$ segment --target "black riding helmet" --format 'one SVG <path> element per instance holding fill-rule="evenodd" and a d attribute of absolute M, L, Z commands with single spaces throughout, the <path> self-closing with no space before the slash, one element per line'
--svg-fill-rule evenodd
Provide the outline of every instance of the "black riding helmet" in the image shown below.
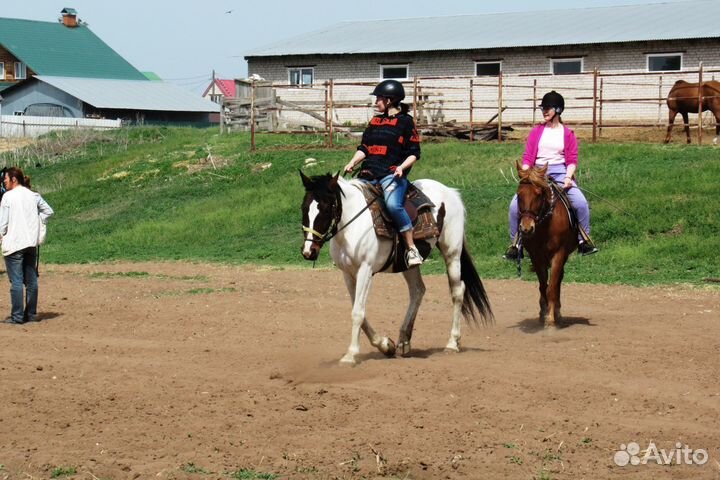
<path fill-rule="evenodd" d="M 405 97 L 405 93 L 403 85 L 396 80 L 389 79 L 381 82 L 376 86 L 371 95 L 385 97 L 390 99 L 396 104 L 402 101 Z"/>
<path fill-rule="evenodd" d="M 545 94 L 542 99 L 540 106 L 542 108 L 553 108 L 558 115 L 562 113 L 564 109 L 565 105 L 564 98 L 560 94 L 553 90 Z"/>

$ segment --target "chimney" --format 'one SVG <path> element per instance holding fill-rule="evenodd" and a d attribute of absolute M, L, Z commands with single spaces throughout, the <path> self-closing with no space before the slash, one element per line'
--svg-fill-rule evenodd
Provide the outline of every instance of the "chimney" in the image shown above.
<path fill-rule="evenodd" d="M 77 11 L 73 8 L 65 8 L 61 11 L 62 17 L 62 24 L 69 28 L 74 28 L 78 26 Z"/>

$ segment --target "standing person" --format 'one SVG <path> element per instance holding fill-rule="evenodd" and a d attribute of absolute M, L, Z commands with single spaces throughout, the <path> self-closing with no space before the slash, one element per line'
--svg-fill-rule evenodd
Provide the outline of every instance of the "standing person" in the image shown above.
<path fill-rule="evenodd" d="M 565 106 L 564 99 L 559 93 L 552 91 L 544 95 L 540 105 L 543 115 L 544 122 L 531 130 L 526 145 L 521 169 L 527 170 L 535 166 L 548 166 L 547 175 L 556 182 L 562 185 L 576 213 L 580 226 L 578 251 L 584 256 L 592 254 L 598 251 L 589 236 L 590 230 L 590 212 L 588 203 L 584 195 L 575 182 L 574 177 L 577 168 L 578 152 L 578 143 L 574 133 L 562 123 L 561 116 Z M 518 245 L 518 226 L 520 220 L 516 195 L 511 202 L 508 215 L 511 244 L 503 258 L 516 261 L 519 255 Z"/>
<path fill-rule="evenodd" d="M 39 194 L 30 190 L 30 180 L 20 168 L 12 167 L 6 170 L 3 182 L 7 191 L 0 202 L 0 235 L 2 235 L 2 250 L 10 283 L 11 309 L 11 316 L 6 319 L 4 323 L 21 324 L 30 321 L 37 321 L 38 279 L 37 266 L 41 224 L 45 222 L 54 213 L 52 209 Z"/>
<path fill-rule="evenodd" d="M 387 210 L 407 247 L 406 260 L 408 267 L 413 267 L 423 263 L 423 259 L 414 243 L 411 221 L 404 207 L 405 194 L 409 185 L 408 176 L 414 163 L 420 158 L 420 140 L 412 116 L 408 115 L 409 106 L 401 102 L 405 97 L 404 89 L 401 83 L 395 80 L 384 80 L 377 85 L 371 94 L 376 96 L 375 106 L 379 114 L 373 117 L 363 134 L 361 144 L 352 158 L 343 170 L 349 174 L 362 161 L 359 178 L 381 186 Z"/>

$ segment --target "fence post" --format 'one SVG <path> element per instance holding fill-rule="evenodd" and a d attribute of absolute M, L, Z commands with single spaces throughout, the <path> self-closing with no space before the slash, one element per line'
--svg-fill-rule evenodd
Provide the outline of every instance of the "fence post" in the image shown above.
<path fill-rule="evenodd" d="M 501 70 L 498 75 L 498 135 L 498 142 L 502 142 L 502 113 L 503 91 L 503 74 Z"/>
<path fill-rule="evenodd" d="M 702 146 L 703 128 L 702 118 L 703 104 L 703 63 L 700 61 L 699 68 L 698 93 L 698 144 Z"/>
<path fill-rule="evenodd" d="M 604 79 L 602 78 L 600 79 L 599 100 L 599 129 L 598 127 L 599 132 L 598 132 L 600 137 L 602 137 L 603 114 L 603 87 Z"/>
<path fill-rule="evenodd" d="M 250 119 L 251 141 L 251 152 L 254 152 L 256 149 L 255 134 L 255 94 L 256 96 L 255 88 L 255 84 L 254 80 L 251 84 L 251 91 L 250 114 Z"/>
<path fill-rule="evenodd" d="M 532 122 L 533 126 L 534 126 L 536 122 L 537 100 L 537 79 L 533 79 L 533 86 L 532 107 Z"/>
<path fill-rule="evenodd" d="M 413 113 L 415 117 L 416 127 L 420 128 L 419 127 L 421 121 L 418 100 L 419 100 L 418 87 L 418 79 L 416 75 L 413 79 Z"/>
<path fill-rule="evenodd" d="M 592 129 L 592 141 L 594 144 L 597 140 L 597 115 L 598 81 L 598 69 L 596 66 L 593 73 L 593 96 L 592 115 L 592 119 L 593 124 Z"/>
<path fill-rule="evenodd" d="M 662 112 L 662 106 L 663 100 L 662 93 L 663 81 L 663 77 L 662 72 L 659 76 L 658 95 L 658 118 L 657 122 L 658 128 L 661 124 L 662 118 L 661 114 Z"/>
<path fill-rule="evenodd" d="M 473 120 L 474 120 L 473 113 L 474 108 L 473 99 L 473 80 L 471 77 L 469 85 L 469 117 L 470 139 L 471 143 L 474 141 L 474 137 Z"/>
<path fill-rule="evenodd" d="M 333 98 L 333 94 L 334 80 L 330 78 L 329 83 L 329 93 L 328 116 L 328 130 L 329 146 L 333 147 L 333 117 L 334 111 Z"/>
<path fill-rule="evenodd" d="M 329 146 L 329 137 L 328 139 L 329 131 L 328 123 L 329 115 L 329 81 L 326 80 L 324 83 L 324 126 L 326 138 L 325 144 Z"/>

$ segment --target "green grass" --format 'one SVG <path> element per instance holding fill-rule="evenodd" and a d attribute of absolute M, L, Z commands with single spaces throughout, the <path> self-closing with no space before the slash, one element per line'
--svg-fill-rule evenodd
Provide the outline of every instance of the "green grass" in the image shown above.
<path fill-rule="evenodd" d="M 76 467 L 65 467 L 59 466 L 52 469 L 50 478 L 58 478 L 70 475 L 76 475 L 77 471 Z"/>
<path fill-rule="evenodd" d="M 297 173 L 309 156 L 318 160 L 318 165 L 304 170 L 307 175 L 338 171 L 352 155 L 355 141 L 345 140 L 335 149 L 325 149 L 321 136 L 258 136 L 258 152 L 250 153 L 248 134 L 219 135 L 215 129 L 144 127 L 95 134 L 86 144 L 72 137 L 50 137 L 20 153 L 5 154 L 5 162 L 20 163 L 33 178 L 33 184 L 56 210 L 42 254 L 43 262 L 78 263 L 123 260 L 182 260 L 311 268 L 298 254 L 302 244 L 300 207 L 303 189 Z M 716 191 L 720 172 L 720 149 L 709 146 L 634 144 L 581 144 L 579 184 L 594 194 L 588 194 L 592 211 L 593 236 L 601 253 L 583 258 L 573 254 L 566 269 L 566 281 L 649 285 L 684 283 L 706 286 L 706 279 L 720 277 L 720 209 Z M 507 245 L 507 207 L 516 187 L 510 174 L 524 147 L 521 143 L 474 143 L 451 141 L 423 144 L 423 156 L 412 173 L 412 178 L 433 178 L 460 190 L 466 205 L 468 244 L 482 278 L 514 278 L 516 266 L 499 258 Z M 445 267 L 436 251 L 423 269 L 426 273 L 442 273 Z M 331 268 L 326 247 L 317 265 Z M 523 277 L 532 280 L 534 276 L 525 262 Z M 267 163 L 273 166 L 263 170 L 257 166 Z"/>
<path fill-rule="evenodd" d="M 273 480 L 279 477 L 279 475 L 268 473 L 259 473 L 252 470 L 244 469 L 235 472 L 229 473 L 230 478 L 234 479 L 243 480 Z"/>

